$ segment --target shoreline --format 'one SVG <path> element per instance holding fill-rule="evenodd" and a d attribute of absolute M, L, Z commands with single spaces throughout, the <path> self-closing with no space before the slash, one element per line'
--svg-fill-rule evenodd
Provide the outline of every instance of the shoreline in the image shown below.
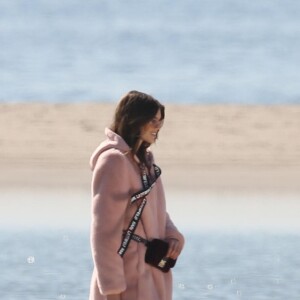
<path fill-rule="evenodd" d="M 196 230 L 207 232 L 211 231 L 242 232 L 299 232 L 300 225 L 298 212 L 300 208 L 299 198 L 300 192 L 299 182 L 300 174 L 300 169 L 280 168 L 276 169 L 261 167 L 230 167 L 198 169 L 187 170 L 182 173 L 177 167 L 164 166 L 162 176 L 166 198 L 167 209 L 176 225 L 185 232 Z M 2 197 L 0 225 L 4 228 L 39 228 L 57 230 L 63 230 L 72 229 L 89 231 L 90 221 L 90 188 L 91 174 L 90 170 L 74 169 L 59 169 L 51 168 L 45 169 L 27 167 L 19 170 L 11 169 L 0 171 L 0 188 Z"/>

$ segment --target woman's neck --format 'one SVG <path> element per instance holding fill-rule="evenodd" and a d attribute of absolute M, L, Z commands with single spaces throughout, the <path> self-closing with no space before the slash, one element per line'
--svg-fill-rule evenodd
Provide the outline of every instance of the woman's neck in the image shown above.
<path fill-rule="evenodd" d="M 132 157 L 134 161 L 138 164 L 142 163 L 141 162 L 137 155 L 134 153 L 132 153 Z"/>

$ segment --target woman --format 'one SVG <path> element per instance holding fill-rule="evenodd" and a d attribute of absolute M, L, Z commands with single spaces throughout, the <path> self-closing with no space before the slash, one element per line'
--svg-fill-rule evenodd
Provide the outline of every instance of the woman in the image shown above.
<path fill-rule="evenodd" d="M 94 267 L 90 289 L 90 300 L 172 300 L 172 277 L 171 272 L 165 273 L 145 262 L 146 245 L 130 239 L 125 255 L 120 255 L 119 249 L 123 242 L 124 235 L 140 203 L 130 203 L 131 196 L 143 188 L 141 173 L 152 182 L 156 181 L 146 198 L 147 202 L 144 207 L 140 220 L 135 230 L 135 234 L 147 240 L 151 240 L 155 238 L 162 239 L 168 242 L 169 246 L 167 257 L 177 259 L 183 247 L 184 239 L 175 227 L 166 211 L 166 207 L 162 182 L 157 176 L 152 154 L 148 147 L 155 142 L 164 120 L 164 106 L 151 96 L 137 91 L 131 91 L 122 98 L 117 107 L 111 129 L 105 128 L 106 139 L 95 151 L 92 156 L 90 162 L 93 171 L 92 186 L 92 206 L 91 245 Z"/>

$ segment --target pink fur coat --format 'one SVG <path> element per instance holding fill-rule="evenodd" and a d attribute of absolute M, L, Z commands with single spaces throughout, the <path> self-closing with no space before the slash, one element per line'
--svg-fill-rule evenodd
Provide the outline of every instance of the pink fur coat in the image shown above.
<path fill-rule="evenodd" d="M 152 267 L 144 262 L 146 248 L 144 244 L 131 241 L 123 259 L 117 252 L 121 244 L 123 230 L 127 228 L 137 206 L 129 203 L 131 195 L 142 189 L 140 170 L 128 153 L 129 147 L 121 137 L 107 128 L 105 132 L 107 139 L 96 149 L 91 158 L 90 164 L 93 171 L 92 184 L 92 218 L 90 236 L 94 269 L 91 280 L 89 300 L 105 300 L 109 294 L 121 294 L 121 300 L 172 300 L 172 272 L 164 273 Z M 167 212 L 163 187 L 160 177 L 147 197 L 147 203 L 135 233 L 147 239 L 174 237 L 183 245 L 184 239 L 172 222 Z"/>

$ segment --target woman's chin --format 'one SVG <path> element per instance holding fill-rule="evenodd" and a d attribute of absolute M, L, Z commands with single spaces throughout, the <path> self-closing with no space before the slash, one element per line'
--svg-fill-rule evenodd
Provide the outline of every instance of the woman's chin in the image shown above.
<path fill-rule="evenodd" d="M 142 140 L 145 142 L 149 144 L 151 144 L 155 143 L 157 138 L 153 136 L 154 137 L 150 136 L 152 137 L 147 137 L 149 138 Z"/>
<path fill-rule="evenodd" d="M 156 142 L 157 138 L 158 137 L 153 137 L 151 143 L 152 144 Z"/>

